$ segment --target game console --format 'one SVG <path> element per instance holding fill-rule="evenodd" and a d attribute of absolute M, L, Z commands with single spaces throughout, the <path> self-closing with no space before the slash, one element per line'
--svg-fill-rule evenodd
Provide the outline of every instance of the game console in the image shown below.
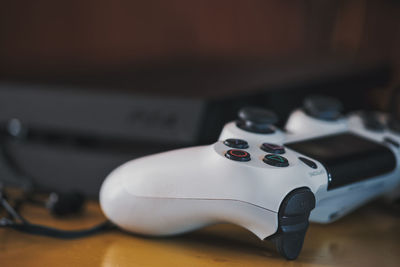
<path fill-rule="evenodd" d="M 211 145 L 192 147 L 165 152 L 129 161 L 116 169 L 108 176 L 101 187 L 100 196 L 101 207 L 107 218 L 126 231 L 153 236 L 168 236 L 187 232 L 208 225 L 223 222 L 237 224 L 247 229 L 263 240 L 271 240 L 281 255 L 290 260 L 297 258 L 301 250 L 309 222 L 328 223 L 336 220 L 368 201 L 391 190 L 400 183 L 400 133 L 386 126 L 384 115 L 370 112 L 359 112 L 342 117 L 340 102 L 324 97 L 309 97 L 302 108 L 294 111 L 288 119 L 284 132 L 273 125 L 278 121 L 274 113 L 258 108 L 243 108 L 239 113 L 239 119 L 225 125 L 217 142 Z"/>
<path fill-rule="evenodd" d="M 9 157 L 13 159 L 25 173 L 32 177 L 37 188 L 47 192 L 56 191 L 65 193 L 78 191 L 92 198 L 97 198 L 102 182 L 112 169 L 131 159 L 179 148 L 214 143 L 225 123 L 235 119 L 238 110 L 244 106 L 267 106 L 276 111 L 281 119 L 277 124 L 281 127 L 292 110 L 299 105 L 306 95 L 318 93 L 328 94 L 342 100 L 347 107 L 354 109 L 367 109 L 370 105 L 366 98 L 356 96 L 367 95 L 378 88 L 384 88 L 391 80 L 392 68 L 389 62 L 375 61 L 355 61 L 335 56 L 314 60 L 307 57 L 276 62 L 261 60 L 222 60 L 154 62 L 148 65 L 132 65 L 93 70 L 76 70 L 71 72 L 4 75 L 0 74 L 0 134 L 5 142 Z M 6 159 L 0 154 L 0 181 L 7 185 L 27 187 L 25 181 L 9 167 Z M 7 127 L 13 120 L 21 123 L 25 134 L 16 138 L 10 138 Z"/>

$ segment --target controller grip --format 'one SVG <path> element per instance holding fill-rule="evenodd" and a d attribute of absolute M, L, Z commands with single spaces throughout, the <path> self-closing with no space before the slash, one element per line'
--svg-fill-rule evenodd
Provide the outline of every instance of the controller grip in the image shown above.
<path fill-rule="evenodd" d="M 315 206 L 315 197 L 309 188 L 298 188 L 289 193 L 281 204 L 278 214 L 278 230 L 274 235 L 268 238 L 274 243 L 278 252 L 284 257 L 289 260 L 293 260 L 297 258 L 302 248 L 305 235 L 309 225 L 309 216 L 311 211 Z"/>

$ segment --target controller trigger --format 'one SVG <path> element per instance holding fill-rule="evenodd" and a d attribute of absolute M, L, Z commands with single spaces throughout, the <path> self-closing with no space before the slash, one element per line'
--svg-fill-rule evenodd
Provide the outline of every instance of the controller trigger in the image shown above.
<path fill-rule="evenodd" d="M 309 188 L 299 188 L 290 192 L 285 198 L 280 207 L 278 214 L 278 229 L 276 233 L 269 238 L 274 243 L 277 250 L 282 256 L 289 260 L 293 260 L 297 258 L 301 251 L 303 244 L 305 235 L 309 225 L 309 221 L 308 221 L 311 210 L 315 208 L 315 197 Z"/>

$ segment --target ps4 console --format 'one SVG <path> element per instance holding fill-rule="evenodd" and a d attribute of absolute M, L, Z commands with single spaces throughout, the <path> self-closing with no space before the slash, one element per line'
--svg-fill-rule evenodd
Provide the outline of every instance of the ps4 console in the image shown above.
<path fill-rule="evenodd" d="M 281 255 L 290 260 L 297 258 L 300 253 L 309 222 L 329 223 L 340 218 L 371 199 L 389 192 L 400 184 L 400 133 L 383 122 L 386 115 L 370 112 L 356 112 L 342 117 L 340 102 L 324 97 L 310 97 L 305 102 L 303 108 L 293 111 L 283 131 L 276 127 L 277 116 L 273 113 L 260 108 L 243 108 L 239 113 L 239 119 L 225 124 L 218 141 L 213 144 L 180 149 L 148 156 L 130 161 L 115 169 L 105 180 L 100 190 L 100 201 L 103 212 L 114 223 L 126 231 L 153 236 L 165 236 L 179 234 L 212 224 L 226 222 L 239 225 L 247 229 L 263 240 L 271 240 Z"/>
<path fill-rule="evenodd" d="M 358 63 L 336 58 L 316 61 L 308 60 L 285 64 L 273 64 L 264 61 L 232 62 L 214 62 L 170 64 L 148 67 L 144 66 L 100 71 L 89 73 L 62 73 L 58 75 L 39 75 L 7 77 L 0 76 L 0 130 L 8 130 L 13 125 L 19 125 L 24 128 L 23 134 L 15 138 L 3 135 L 8 153 L 26 174 L 33 178 L 38 188 L 46 191 L 53 190 L 64 192 L 76 190 L 93 197 L 97 196 L 102 182 L 110 170 L 130 159 L 178 148 L 215 142 L 225 122 L 235 119 L 238 110 L 245 105 L 267 106 L 277 111 L 280 118 L 278 125 L 282 127 L 286 118 L 308 93 L 323 93 L 340 98 L 348 109 L 360 109 L 369 107 L 366 91 L 383 86 L 390 80 L 391 66 L 383 62 L 366 62 Z M 3 182 L 20 185 L 21 179 L 17 179 L 0 153 L 0 172 Z"/>

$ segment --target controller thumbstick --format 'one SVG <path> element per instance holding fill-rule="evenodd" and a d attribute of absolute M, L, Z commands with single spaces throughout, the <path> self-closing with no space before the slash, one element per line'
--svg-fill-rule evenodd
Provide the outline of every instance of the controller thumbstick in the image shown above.
<path fill-rule="evenodd" d="M 274 133 L 274 129 L 271 126 L 276 123 L 278 119 L 277 115 L 273 112 L 262 108 L 254 107 L 247 107 L 240 109 L 238 114 L 239 118 L 237 126 L 242 129 L 249 132 L 267 134 Z"/>
<path fill-rule="evenodd" d="M 310 116 L 319 119 L 323 120 L 332 121 L 337 119 L 341 117 L 341 114 L 343 107 L 340 101 L 334 98 L 325 96 L 310 96 L 305 99 L 303 103 L 303 108 L 306 113 Z"/>
<path fill-rule="evenodd" d="M 392 116 L 393 117 L 390 117 L 388 121 L 388 125 L 389 129 L 396 133 L 400 133 L 400 120 Z"/>

